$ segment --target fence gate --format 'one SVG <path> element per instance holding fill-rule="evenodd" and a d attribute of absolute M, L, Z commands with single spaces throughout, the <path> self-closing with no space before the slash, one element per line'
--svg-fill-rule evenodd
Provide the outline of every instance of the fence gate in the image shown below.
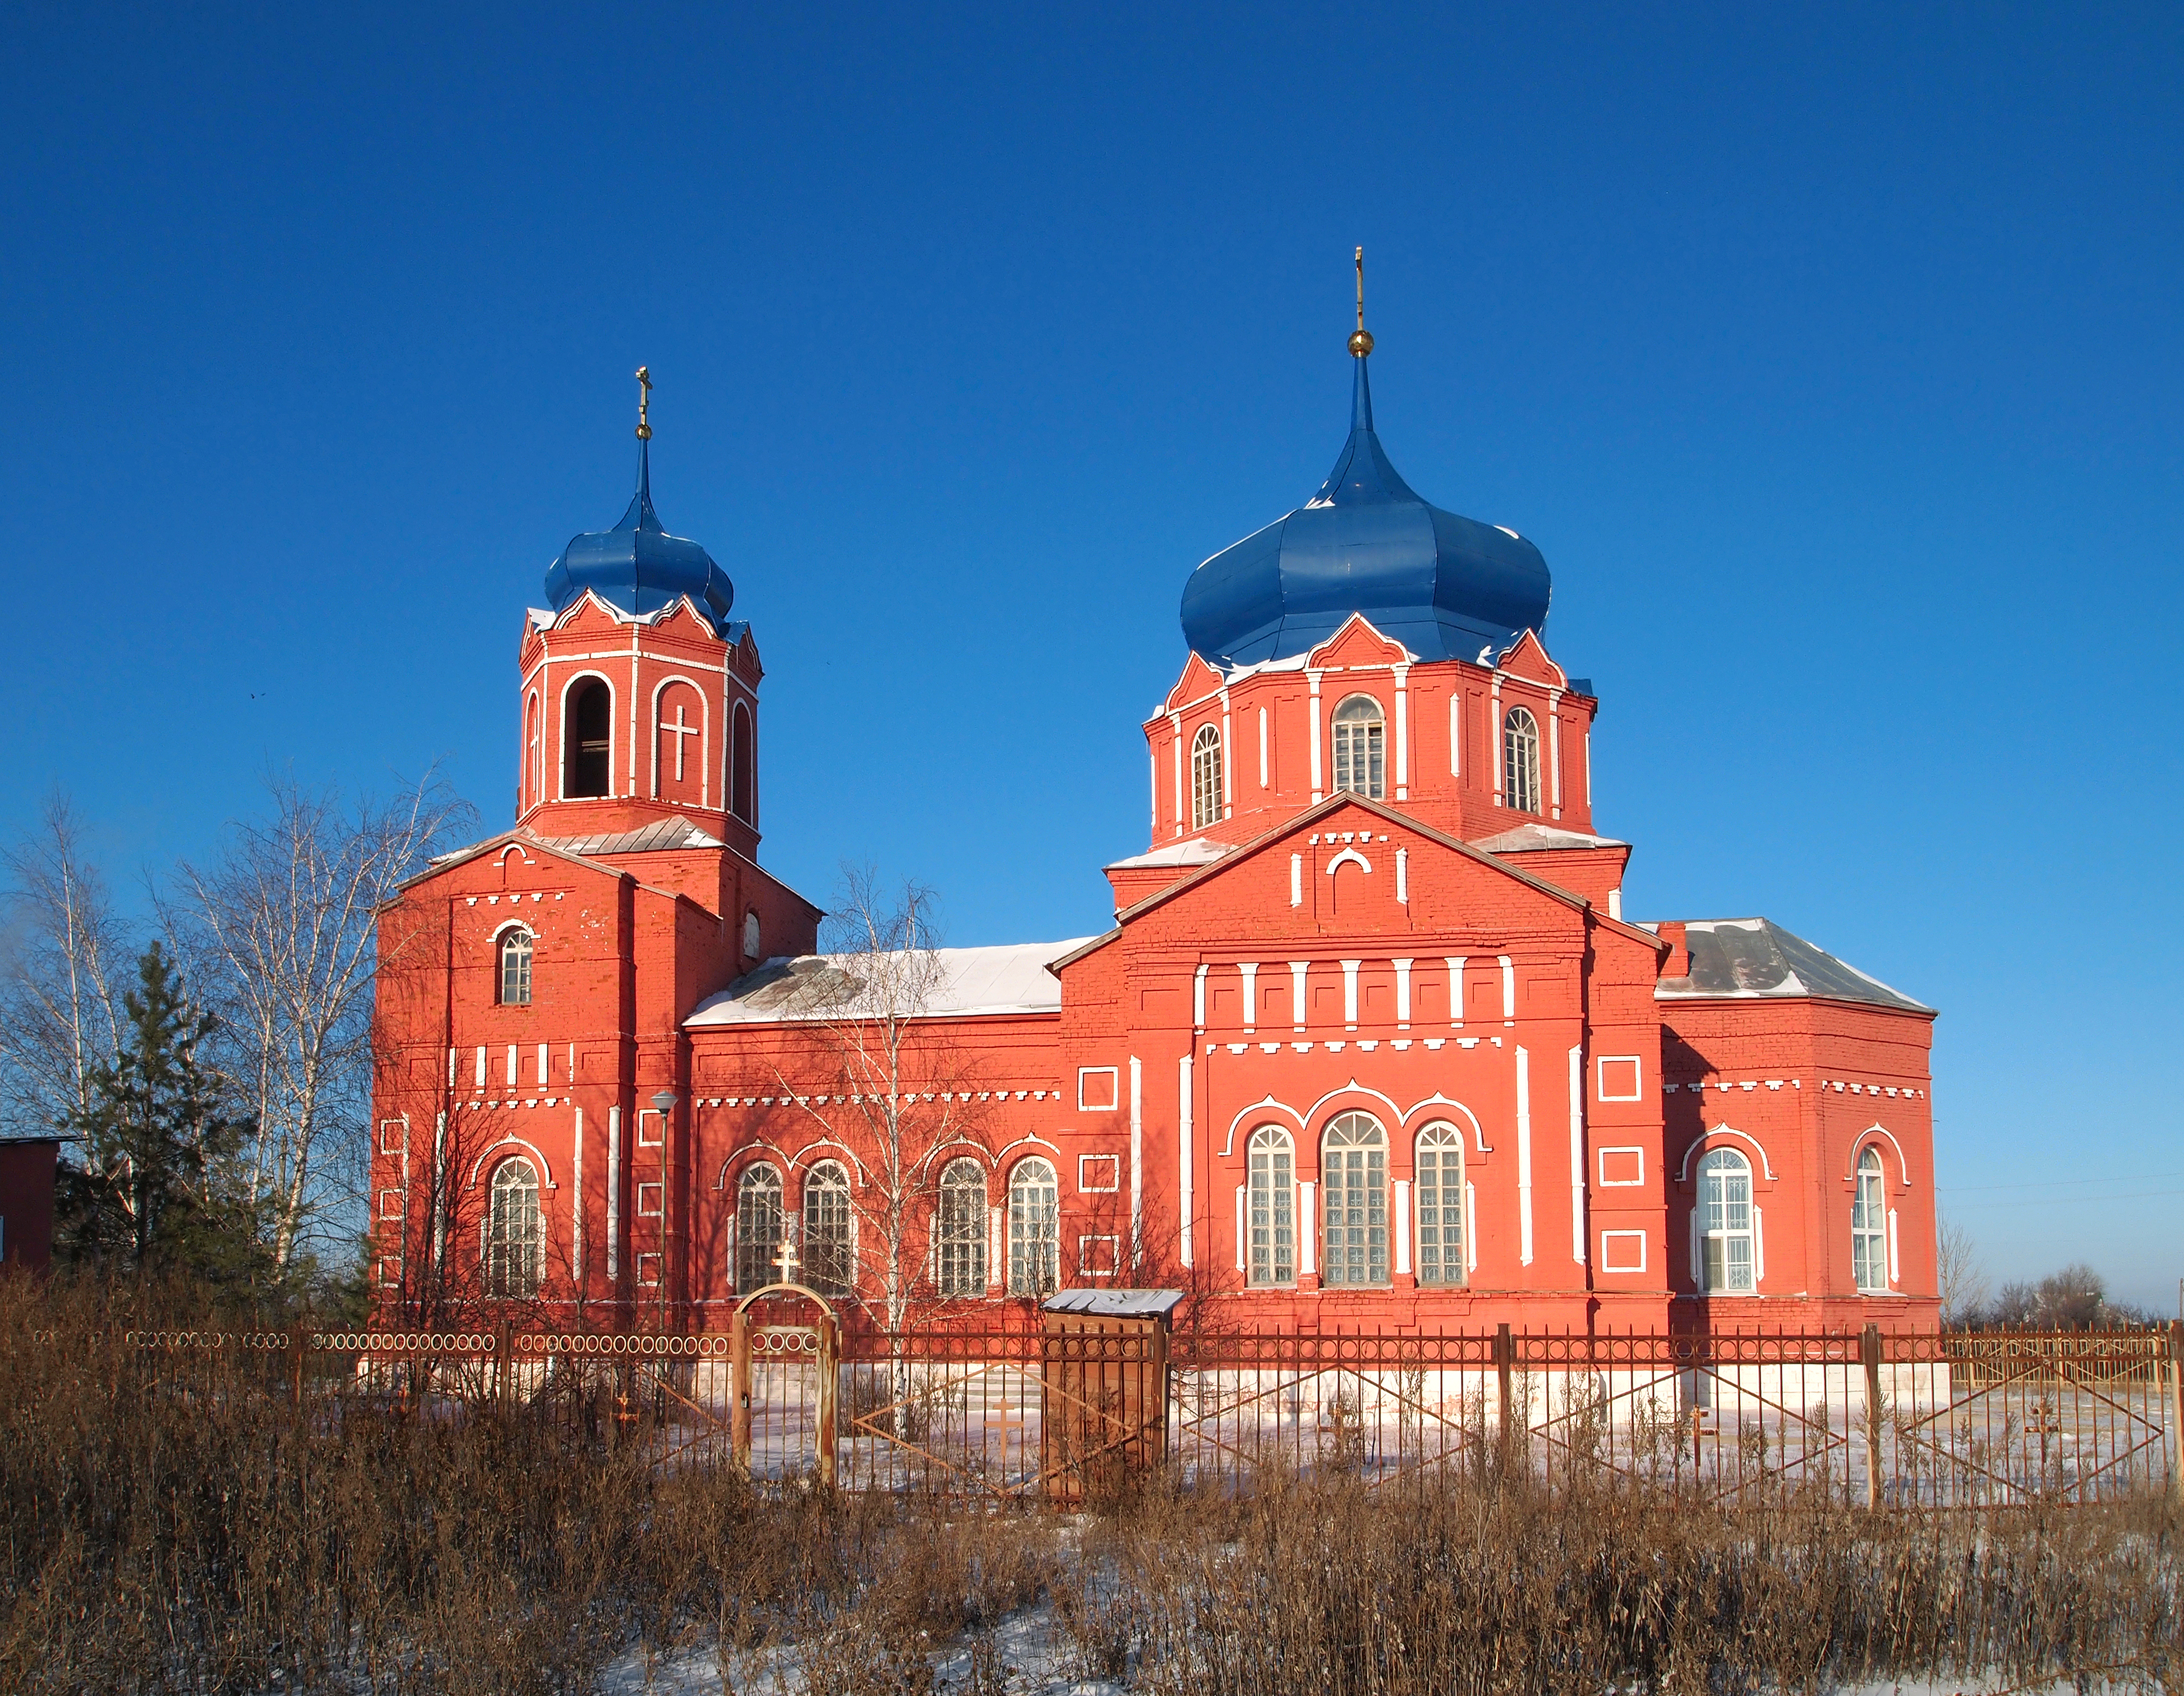
<path fill-rule="evenodd" d="M 1050 1503 L 1075 1503 L 1089 1493 L 1112 1494 L 1127 1477 L 1160 1468 L 1167 1456 L 1168 1314 L 1182 1298 L 1181 1292 L 1146 1290 L 1065 1291 L 1043 1303 L 1039 1481 Z"/>
<path fill-rule="evenodd" d="M 827 1300 L 800 1284 L 776 1284 L 755 1292 L 739 1303 L 733 1315 L 730 1353 L 732 1440 L 735 1463 L 749 1475 L 785 1477 L 810 1467 L 822 1486 L 836 1483 L 836 1409 L 841 1350 L 839 1323 Z"/>

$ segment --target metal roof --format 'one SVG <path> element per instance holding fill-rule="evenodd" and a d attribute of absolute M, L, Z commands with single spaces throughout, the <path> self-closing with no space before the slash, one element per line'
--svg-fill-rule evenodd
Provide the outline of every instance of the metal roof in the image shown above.
<path fill-rule="evenodd" d="M 1807 996 L 1848 1001 L 1922 1013 L 1934 1011 L 1765 918 L 1687 922 L 1685 929 L 1691 971 L 1686 979 L 1661 979 L 1654 991 L 1658 999 L 1776 998 Z"/>
<path fill-rule="evenodd" d="M 1184 1299 L 1183 1292 L 1171 1289 L 1080 1289 L 1059 1292 L 1041 1302 L 1045 1312 L 1100 1317 L 1164 1317 Z"/>
<path fill-rule="evenodd" d="M 1310 503 L 1201 563 L 1184 587 L 1180 613 L 1188 644 L 1212 664 L 1232 666 L 1300 656 L 1334 634 L 1352 614 L 1363 613 L 1377 629 L 1424 660 L 1490 658 L 1511 646 L 1524 630 L 1543 628 L 1551 596 L 1551 577 L 1538 548 L 1513 533 L 1432 507 L 1407 485 L 1384 455 L 1373 428 L 1366 356 L 1355 356 L 1352 429 L 1334 468 Z"/>
<path fill-rule="evenodd" d="M 597 834 L 582 837 L 551 838 L 538 834 L 537 840 L 549 847 L 583 856 L 721 847 L 725 844 L 685 817 L 677 815 L 631 831 Z"/>
<path fill-rule="evenodd" d="M 1471 845 L 1488 853 L 1499 854 L 1549 850 L 1627 847 L 1630 845 L 1620 840 L 1568 830 L 1557 826 L 1528 823 L 1472 842 Z"/>
<path fill-rule="evenodd" d="M 1202 836 L 1158 847 L 1148 852 L 1110 862 L 1105 870 L 1178 867 L 1193 867 L 1209 864 L 1232 851 L 1231 845 Z"/>
<path fill-rule="evenodd" d="M 730 579 L 699 543 L 666 533 L 653 505 L 649 483 L 649 440 L 641 441 L 636 492 L 620 522 L 610 531 L 582 533 L 571 539 L 546 574 L 545 590 L 554 613 L 562 612 L 588 589 L 627 614 L 645 615 L 663 611 L 686 595 L 724 636 L 734 593 Z"/>
<path fill-rule="evenodd" d="M 1090 940 L 1080 937 L 1050 942 L 933 950 L 929 987 L 896 1013 L 920 1017 L 1058 1013 L 1061 985 L 1048 966 Z M 871 1016 L 888 1010 L 877 1004 L 880 992 L 865 995 L 858 976 L 862 955 L 835 953 L 773 959 L 700 1003 L 685 1022 L 686 1029 L 833 1016 Z"/>

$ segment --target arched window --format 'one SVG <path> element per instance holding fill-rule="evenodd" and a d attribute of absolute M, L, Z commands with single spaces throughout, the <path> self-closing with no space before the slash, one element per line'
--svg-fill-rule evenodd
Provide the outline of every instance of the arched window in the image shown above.
<path fill-rule="evenodd" d="M 536 1170 L 528 1160 L 513 1157 L 495 1168 L 491 1179 L 484 1252 L 485 1287 L 489 1297 L 522 1299 L 534 1296 L 539 1286 L 543 1263 L 543 1233 L 539 1207 L 539 1184 Z"/>
<path fill-rule="evenodd" d="M 1022 1159 L 1011 1173 L 1009 1191 L 1009 1294 L 1042 1297 L 1059 1287 L 1059 1246 L 1058 1186 L 1054 1167 L 1044 1158 Z"/>
<path fill-rule="evenodd" d="M 604 679 L 588 678 L 578 683 L 567 695 L 565 711 L 563 798 L 604 797 L 611 793 L 612 691 Z"/>
<path fill-rule="evenodd" d="M 1429 1124 L 1418 1136 L 1414 1190 L 1417 1225 L 1417 1267 L 1420 1285 L 1456 1286 L 1466 1282 L 1467 1265 L 1464 1232 L 1463 1158 L 1461 1132 L 1447 1123 Z"/>
<path fill-rule="evenodd" d="M 1287 1130 L 1269 1125 L 1253 1132 L 1249 1146 L 1248 1280 L 1252 1285 L 1278 1286 L 1293 1283 L 1296 1275 L 1293 1146 Z"/>
<path fill-rule="evenodd" d="M 1528 709 L 1513 706 L 1504 717 L 1504 803 L 1507 807 L 1521 812 L 1540 812 L 1539 732 L 1536 722 Z"/>
<path fill-rule="evenodd" d="M 1751 1168 L 1744 1155 L 1731 1148 L 1718 1148 L 1706 1154 L 1699 1168 L 1700 1191 L 1697 1224 L 1701 1235 L 1702 1288 L 1708 1293 L 1749 1293 L 1757 1290 Z"/>
<path fill-rule="evenodd" d="M 746 911 L 743 928 L 742 946 L 744 957 L 754 961 L 761 958 L 762 931 L 760 917 L 755 909 Z"/>
<path fill-rule="evenodd" d="M 779 1172 L 772 1164 L 761 1162 L 748 1168 L 738 1180 L 736 1212 L 735 1284 L 737 1290 L 746 1294 L 778 1280 L 780 1272 L 779 1254 L 784 1225 L 783 1182 Z"/>
<path fill-rule="evenodd" d="M 731 809 L 737 817 L 750 823 L 754 817 L 752 801 L 754 757 L 753 718 L 746 703 L 736 702 L 732 716 L 729 785 Z"/>
<path fill-rule="evenodd" d="M 1202 828 L 1219 823 L 1223 815 L 1223 751 L 1220 731 L 1210 723 L 1198 730 L 1192 745 L 1193 828 Z"/>
<path fill-rule="evenodd" d="M 498 949 L 497 999 L 500 1004 L 509 1006 L 529 1006 L 532 1001 L 532 974 L 534 945 L 532 934 L 520 927 L 512 927 L 502 933 Z"/>
<path fill-rule="evenodd" d="M 1364 1113 L 1343 1113 L 1329 1127 L 1322 1145 L 1325 1221 L 1323 1233 L 1323 1281 L 1328 1287 L 1384 1285 L 1389 1280 L 1389 1236 L 1387 1225 L 1386 1137 L 1379 1121 Z"/>
<path fill-rule="evenodd" d="M 1357 695 L 1347 697 L 1337 706 L 1333 715 L 1334 789 L 1379 799 L 1384 799 L 1385 731 L 1384 716 L 1378 702 L 1370 696 Z"/>
<path fill-rule="evenodd" d="M 855 1280 L 855 1248 L 849 1175 L 838 1162 L 825 1161 L 812 1168 L 803 1186 L 802 1282 L 822 1295 L 838 1299 L 851 1294 Z"/>
<path fill-rule="evenodd" d="M 1854 1277 L 1858 1291 L 1886 1294 L 1889 1289 L 1886 1199 L 1882 1157 L 1877 1146 L 1869 1146 L 1862 1152 L 1856 1167 L 1856 1184 L 1852 1215 Z"/>
<path fill-rule="evenodd" d="M 942 1172 L 933 1231 L 934 1277 L 942 1297 L 964 1297 L 984 1294 L 988 1286 L 986 1252 L 988 1225 L 986 1180 L 983 1168 L 973 1159 L 963 1158 L 951 1162 Z"/>

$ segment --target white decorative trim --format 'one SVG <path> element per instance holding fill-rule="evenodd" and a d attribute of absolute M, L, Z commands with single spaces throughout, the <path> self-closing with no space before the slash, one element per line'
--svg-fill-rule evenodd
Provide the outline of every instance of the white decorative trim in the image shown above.
<path fill-rule="evenodd" d="M 1601 1146 L 1595 1151 L 1599 1169 L 1598 1185 L 1602 1187 L 1639 1187 L 1645 1184 L 1645 1146 L 1639 1145 Z M 1638 1157 L 1638 1175 L 1635 1179 L 1610 1180 L 1605 1176 L 1607 1157 L 1612 1154 L 1619 1155 L 1631 1154 Z"/>
<path fill-rule="evenodd" d="M 1078 1157 L 1078 1191 L 1081 1194 L 1110 1194 L 1120 1192 L 1122 1155 L 1113 1152 L 1083 1153 Z M 1112 1181 L 1104 1184 L 1087 1183 L 1087 1163 L 1107 1162 L 1112 1169 Z"/>
<path fill-rule="evenodd" d="M 1691 1157 L 1703 1146 L 1710 1137 L 1719 1136 L 1736 1137 L 1749 1144 L 1759 1154 L 1763 1177 L 1767 1181 L 1775 1181 L 1776 1176 L 1763 1146 L 1757 1138 L 1728 1125 L 1708 1126 L 1686 1147 L 1678 1170 L 1677 1182 L 1680 1185 L 1687 1182 Z"/>
<path fill-rule="evenodd" d="M 1120 1068 L 1116 1066 L 1082 1067 L 1078 1068 L 1078 1107 L 1079 1111 L 1112 1112 L 1120 1107 Z M 1087 1100 L 1086 1080 L 1092 1076 L 1105 1076 L 1112 1081 L 1113 1086 L 1108 1100 L 1103 1104 L 1095 1104 Z"/>
<path fill-rule="evenodd" d="M 1232 1120 L 1222 1153 L 1223 1158 L 1233 1158 L 1234 1135 L 1246 1119 L 1256 1117 L 1271 1109 L 1288 1115 L 1295 1121 L 1299 1135 L 1302 1136 L 1306 1126 L 1306 1119 L 1294 1108 L 1279 1101 L 1270 1092 L 1262 1102 L 1247 1106 L 1240 1111 Z"/>
<path fill-rule="evenodd" d="M 1630 1102 L 1642 1101 L 1644 1094 L 1642 1056 L 1601 1055 L 1595 1057 L 1595 1089 L 1596 1098 L 1602 1102 Z M 1607 1089 L 1606 1067 L 1610 1063 L 1631 1065 L 1634 1069 L 1635 1084 L 1631 1092 L 1625 1094 L 1609 1094 Z"/>
<path fill-rule="evenodd" d="M 475 1187 L 482 1168 L 500 1151 L 512 1147 L 526 1151 L 536 1160 L 542 1182 L 542 1188 L 549 1191 L 558 1189 L 547 1158 L 536 1145 L 511 1133 L 504 1132 L 500 1138 L 483 1149 L 474 1161 L 465 1188 Z"/>
<path fill-rule="evenodd" d="M 1911 1187 L 1908 1174 L 1908 1165 L 1902 1146 L 1886 1127 L 1876 1122 L 1858 1133 L 1852 1140 L 1849 1152 L 1849 1169 L 1847 1174 L 1847 1180 L 1854 1184 L 1857 1163 L 1861 1150 L 1869 1139 L 1876 1135 L 1886 1139 L 1897 1154 L 1899 1165 L 1899 1180 L 1903 1188 Z"/>
<path fill-rule="evenodd" d="M 1515 1050 L 1517 1098 L 1518 1162 L 1520 1240 L 1520 1264 L 1528 1266 L 1534 1261 L 1534 1229 L 1532 1200 L 1531 1131 L 1529 1052 L 1521 1044 Z"/>
<path fill-rule="evenodd" d="M 1648 1233 L 1643 1230 L 1604 1230 L 1600 1234 L 1601 1244 L 1599 1269 L 1605 1275 L 1642 1275 L 1648 1270 Z M 1639 1246 L 1636 1266 L 1613 1264 L 1609 1246 L 1611 1242 L 1635 1238 Z"/>

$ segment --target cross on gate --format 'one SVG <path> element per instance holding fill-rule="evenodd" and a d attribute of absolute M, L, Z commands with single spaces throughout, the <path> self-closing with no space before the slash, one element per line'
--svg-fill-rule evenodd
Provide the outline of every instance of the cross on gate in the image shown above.
<path fill-rule="evenodd" d="M 688 726 L 685 722 L 685 707 L 678 702 L 675 722 L 669 723 L 662 720 L 660 727 L 662 732 L 674 736 L 675 778 L 677 783 L 683 781 L 685 739 L 688 736 L 700 734 L 700 727 Z"/>
<path fill-rule="evenodd" d="M 795 1283 L 794 1273 L 797 1263 L 797 1256 L 792 1235 L 785 1229 L 781 1238 L 776 1258 L 780 1272 L 779 1282 L 785 1284 Z"/>

